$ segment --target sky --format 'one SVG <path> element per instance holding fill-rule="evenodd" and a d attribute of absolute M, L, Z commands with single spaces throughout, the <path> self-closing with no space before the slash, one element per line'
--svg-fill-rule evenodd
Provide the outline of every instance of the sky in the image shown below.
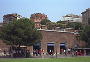
<path fill-rule="evenodd" d="M 80 14 L 88 8 L 90 8 L 90 0 L 0 0 L 0 22 L 3 22 L 3 15 L 15 13 L 22 15 L 24 17 L 28 17 L 28 18 L 32 15 L 30 14 L 37 13 L 43 13 L 47 15 L 48 16 L 48 20 L 49 19 L 53 22 L 55 22 L 61 20 L 61 17 L 67 14 L 71 14 L 82 15 Z"/>

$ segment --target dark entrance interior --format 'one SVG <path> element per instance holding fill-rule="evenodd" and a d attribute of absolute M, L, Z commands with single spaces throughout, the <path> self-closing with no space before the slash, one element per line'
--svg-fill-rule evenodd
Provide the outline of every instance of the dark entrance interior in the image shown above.
<path fill-rule="evenodd" d="M 41 43 L 40 42 L 36 42 L 33 46 L 33 55 L 37 56 L 40 55 L 41 55 Z"/>
<path fill-rule="evenodd" d="M 53 55 L 54 51 L 54 43 L 48 43 L 47 46 L 47 51 L 49 55 Z"/>
<path fill-rule="evenodd" d="M 33 49 L 34 50 L 40 50 L 41 48 L 41 43 L 40 42 L 36 42 L 35 44 L 34 42 Z"/>
<path fill-rule="evenodd" d="M 40 50 L 42 48 L 38 45 L 33 45 L 33 50 Z"/>
<path fill-rule="evenodd" d="M 66 51 L 66 47 L 65 43 L 60 43 L 60 53 L 61 55 L 64 51 L 65 49 Z"/>

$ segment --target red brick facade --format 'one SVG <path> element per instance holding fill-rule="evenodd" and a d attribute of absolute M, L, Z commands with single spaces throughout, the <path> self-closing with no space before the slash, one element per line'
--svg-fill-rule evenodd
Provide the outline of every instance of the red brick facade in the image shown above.
<path fill-rule="evenodd" d="M 13 14 L 8 14 L 3 16 L 3 23 L 7 23 L 12 21 L 18 19 L 22 18 L 22 16 L 17 14 L 17 13 Z"/>
<path fill-rule="evenodd" d="M 74 43 L 78 41 L 76 40 L 74 34 L 72 33 L 67 32 L 63 32 L 51 31 L 41 31 L 42 35 L 43 35 L 43 39 L 41 41 L 41 48 L 45 50 L 46 53 L 47 51 L 47 43 L 53 43 L 51 42 L 55 43 L 54 49 L 55 51 L 57 47 L 57 51 L 59 54 L 60 50 L 60 43 L 62 43 L 66 41 L 68 49 L 69 48 L 75 47 L 74 46 L 75 44 Z"/>
<path fill-rule="evenodd" d="M 47 54 L 47 44 L 50 43 L 54 43 L 55 44 L 54 47 L 54 54 L 57 50 L 57 53 L 60 53 L 60 43 L 66 43 L 67 45 L 66 44 L 67 48 L 74 48 L 76 44 L 77 46 L 77 44 L 82 47 L 85 46 L 85 43 L 77 40 L 74 33 L 68 32 L 63 32 L 52 30 L 40 30 L 40 32 L 41 32 L 43 37 L 41 41 L 41 49 L 43 49 L 45 54 L 46 52 Z M 4 43 L 0 40 L 0 49 L 4 51 L 4 50 L 8 50 L 9 46 Z M 33 46 L 29 47 L 26 49 L 30 50 L 31 53 L 33 53 Z"/>
<path fill-rule="evenodd" d="M 32 14 L 30 18 L 31 20 L 35 22 L 35 27 L 37 28 L 41 28 L 41 24 L 40 23 L 43 19 L 47 19 L 47 15 L 39 13 L 34 13 L 36 14 Z"/>

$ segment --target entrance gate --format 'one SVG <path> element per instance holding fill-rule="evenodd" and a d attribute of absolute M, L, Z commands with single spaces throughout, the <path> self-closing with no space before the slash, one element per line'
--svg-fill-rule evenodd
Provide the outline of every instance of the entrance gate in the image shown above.
<path fill-rule="evenodd" d="M 49 55 L 53 55 L 54 51 L 54 45 L 56 44 L 52 43 L 48 43 L 47 46 L 47 51 Z"/>
<path fill-rule="evenodd" d="M 33 46 L 33 55 L 36 56 L 41 55 L 41 43 L 40 42 L 36 42 Z"/>
<path fill-rule="evenodd" d="M 64 43 L 60 43 L 60 54 L 64 53 L 66 49 L 66 44 Z"/>

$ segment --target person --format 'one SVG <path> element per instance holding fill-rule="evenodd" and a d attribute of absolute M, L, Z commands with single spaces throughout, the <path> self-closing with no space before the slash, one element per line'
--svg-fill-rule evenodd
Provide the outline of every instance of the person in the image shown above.
<path fill-rule="evenodd" d="M 64 50 L 62 49 L 60 49 L 60 54 L 63 54 Z"/>
<path fill-rule="evenodd" d="M 41 53 L 43 59 L 44 57 L 44 49 L 40 49 L 42 50 Z"/>
<path fill-rule="evenodd" d="M 42 49 L 42 53 L 44 54 L 44 49 Z"/>
<path fill-rule="evenodd" d="M 38 49 L 36 49 L 36 56 L 38 56 Z"/>
<path fill-rule="evenodd" d="M 37 51 L 33 50 L 33 56 L 35 56 L 36 52 Z"/>
<path fill-rule="evenodd" d="M 66 50 L 64 50 L 64 54 L 66 55 Z"/>
<path fill-rule="evenodd" d="M 84 56 L 86 56 L 86 50 L 84 50 Z"/>
<path fill-rule="evenodd" d="M 26 52 L 26 58 L 29 58 L 30 57 L 30 53 L 28 49 Z"/>
<path fill-rule="evenodd" d="M 78 54 L 78 51 L 75 51 L 75 56 L 79 55 Z"/>
<path fill-rule="evenodd" d="M 71 53 L 71 49 L 69 47 L 68 52 L 69 55 Z"/>
<path fill-rule="evenodd" d="M 49 52 L 50 56 L 52 53 L 51 49 Z"/>
<path fill-rule="evenodd" d="M 41 57 L 41 49 L 40 50 L 39 48 L 38 53 Z"/>
<path fill-rule="evenodd" d="M 71 53 L 73 58 L 74 55 L 75 57 L 75 52 L 73 51 Z"/>
<path fill-rule="evenodd" d="M 6 51 L 4 49 L 4 54 L 6 54 Z"/>
<path fill-rule="evenodd" d="M 82 51 L 80 49 L 79 54 L 80 52 L 80 56 L 82 56 Z"/>

